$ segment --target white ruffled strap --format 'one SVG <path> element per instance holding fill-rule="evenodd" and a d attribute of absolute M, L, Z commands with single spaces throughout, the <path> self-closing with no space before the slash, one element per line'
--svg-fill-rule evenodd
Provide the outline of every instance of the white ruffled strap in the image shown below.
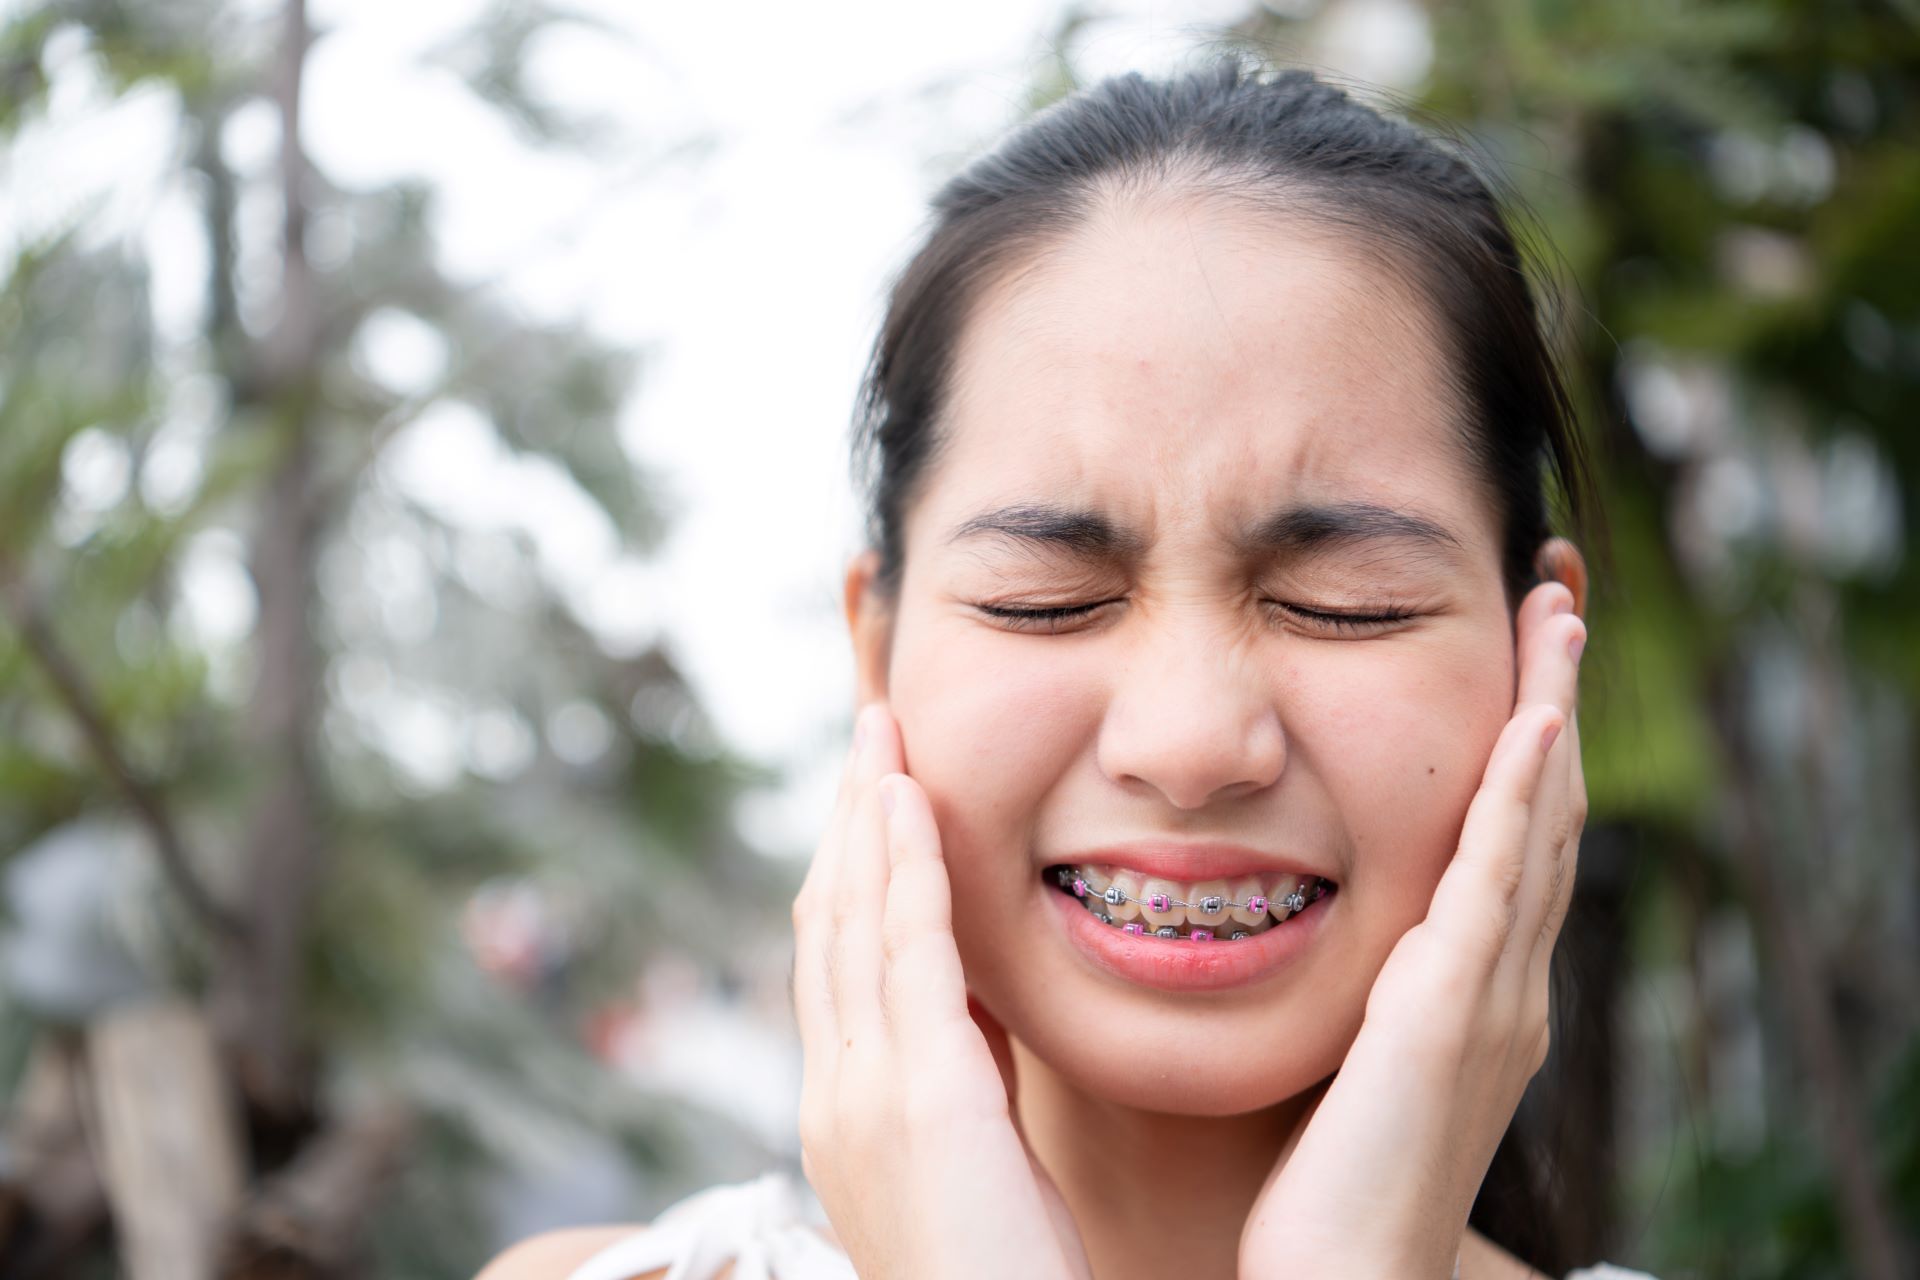
<path fill-rule="evenodd" d="M 735 1265 L 731 1280 L 858 1280 L 847 1258 L 806 1224 L 797 1190 L 785 1173 L 770 1171 L 749 1182 L 719 1185 L 695 1193 L 667 1208 L 652 1225 L 599 1251 L 569 1275 L 568 1280 L 624 1280 L 665 1267 L 667 1280 L 714 1280 L 726 1263 Z"/>

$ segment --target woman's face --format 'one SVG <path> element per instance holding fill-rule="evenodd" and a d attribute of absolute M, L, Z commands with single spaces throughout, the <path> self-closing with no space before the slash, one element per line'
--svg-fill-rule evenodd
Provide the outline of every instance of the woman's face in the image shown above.
<path fill-rule="evenodd" d="M 1441 353 L 1424 329 L 1424 311 L 1362 252 L 1297 225 L 1191 200 L 1118 206 L 982 294 L 957 347 L 945 440 L 905 521 L 905 570 L 886 646 L 862 668 L 863 689 L 888 699 L 902 729 L 907 767 L 934 803 L 954 893 L 954 927 L 970 988 L 1039 1059 L 1093 1095 L 1160 1111 L 1235 1115 L 1290 1097 L 1335 1070 L 1359 1028 L 1369 987 L 1397 938 L 1424 915 L 1514 696 L 1514 654 L 1490 499 L 1458 443 Z M 1208 990 L 1166 990 L 1115 974 L 1072 942 L 1047 868 L 1110 846 L 1146 842 L 1180 850 L 1225 843 L 1329 876 L 1336 886 L 1304 948 L 1256 980 Z M 1086 611 L 1022 626 L 982 607 Z M 1412 616 L 1341 629 L 1302 611 Z M 1300 517 L 1302 508 L 1360 509 L 1383 509 L 1351 525 Z M 1397 514 L 1438 530 L 1419 537 L 1394 522 Z"/>

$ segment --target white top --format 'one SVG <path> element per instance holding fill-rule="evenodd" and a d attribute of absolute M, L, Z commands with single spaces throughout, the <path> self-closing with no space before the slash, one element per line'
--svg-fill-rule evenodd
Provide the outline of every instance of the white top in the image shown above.
<path fill-rule="evenodd" d="M 714 1280 L 729 1261 L 735 1265 L 730 1280 L 859 1280 L 845 1254 L 827 1243 L 810 1224 L 816 1202 L 804 1184 L 775 1169 L 747 1182 L 717 1185 L 695 1193 L 664 1210 L 653 1223 L 599 1251 L 569 1275 L 566 1280 L 627 1280 L 666 1267 L 666 1280 Z M 1644 1273 L 1603 1264 L 1569 1273 L 1565 1280 L 1655 1280 Z"/>
<path fill-rule="evenodd" d="M 747 1182 L 717 1185 L 690 1195 L 661 1212 L 653 1223 L 601 1250 L 570 1274 L 567 1280 L 627 1280 L 663 1267 L 668 1268 L 665 1280 L 714 1280 L 729 1261 L 735 1265 L 731 1280 L 858 1280 L 848 1258 L 807 1224 L 813 1202 L 810 1189 L 776 1169 Z"/>

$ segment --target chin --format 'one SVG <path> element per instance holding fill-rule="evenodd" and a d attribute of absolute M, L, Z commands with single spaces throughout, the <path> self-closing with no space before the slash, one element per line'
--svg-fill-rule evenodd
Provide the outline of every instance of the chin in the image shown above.
<path fill-rule="evenodd" d="M 1119 1105 L 1159 1113 L 1208 1117 L 1224 1117 L 1249 1114 L 1277 1106 L 1309 1090 L 1336 1071 L 1359 1028 L 1357 1018 L 1351 1027 L 1318 1027 L 1311 1036 L 1238 1037 L 1221 1026 L 1199 1041 L 1163 1039 L 1146 1033 L 1122 1041 L 1096 1027 L 1091 1030 L 1057 1021 L 1032 1027 L 1027 1034 L 1008 1028 L 1031 1052 L 1076 1089 Z"/>
<path fill-rule="evenodd" d="M 1223 1117 L 1261 1111 L 1301 1094 L 1335 1073 L 1360 1030 L 1372 972 L 1331 973 L 1317 964 L 1267 988 L 1178 995 L 1117 987 L 1084 970 L 1079 956 L 1044 934 L 1017 930 L 968 931 L 956 920 L 956 934 L 969 987 L 1018 1042 L 1072 1088 L 1116 1105 L 1170 1114 Z"/>

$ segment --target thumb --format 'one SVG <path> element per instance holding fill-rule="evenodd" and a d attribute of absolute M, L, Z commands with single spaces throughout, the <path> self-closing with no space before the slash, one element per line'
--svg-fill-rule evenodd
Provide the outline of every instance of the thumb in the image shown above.
<path fill-rule="evenodd" d="M 1285 1139 L 1280 1156 L 1281 1164 L 1289 1158 L 1304 1136 L 1309 1126 L 1325 1101 L 1332 1082 L 1331 1076 L 1306 1090 L 1307 1102 L 1292 1130 Z"/>
<path fill-rule="evenodd" d="M 970 991 L 967 997 L 967 1010 L 985 1039 L 1002 1079 L 1007 1095 L 1009 1113 L 1017 1132 L 1020 1128 L 1017 1106 L 1017 1087 L 1016 1068 L 1008 1036 L 1004 1028 Z"/>

